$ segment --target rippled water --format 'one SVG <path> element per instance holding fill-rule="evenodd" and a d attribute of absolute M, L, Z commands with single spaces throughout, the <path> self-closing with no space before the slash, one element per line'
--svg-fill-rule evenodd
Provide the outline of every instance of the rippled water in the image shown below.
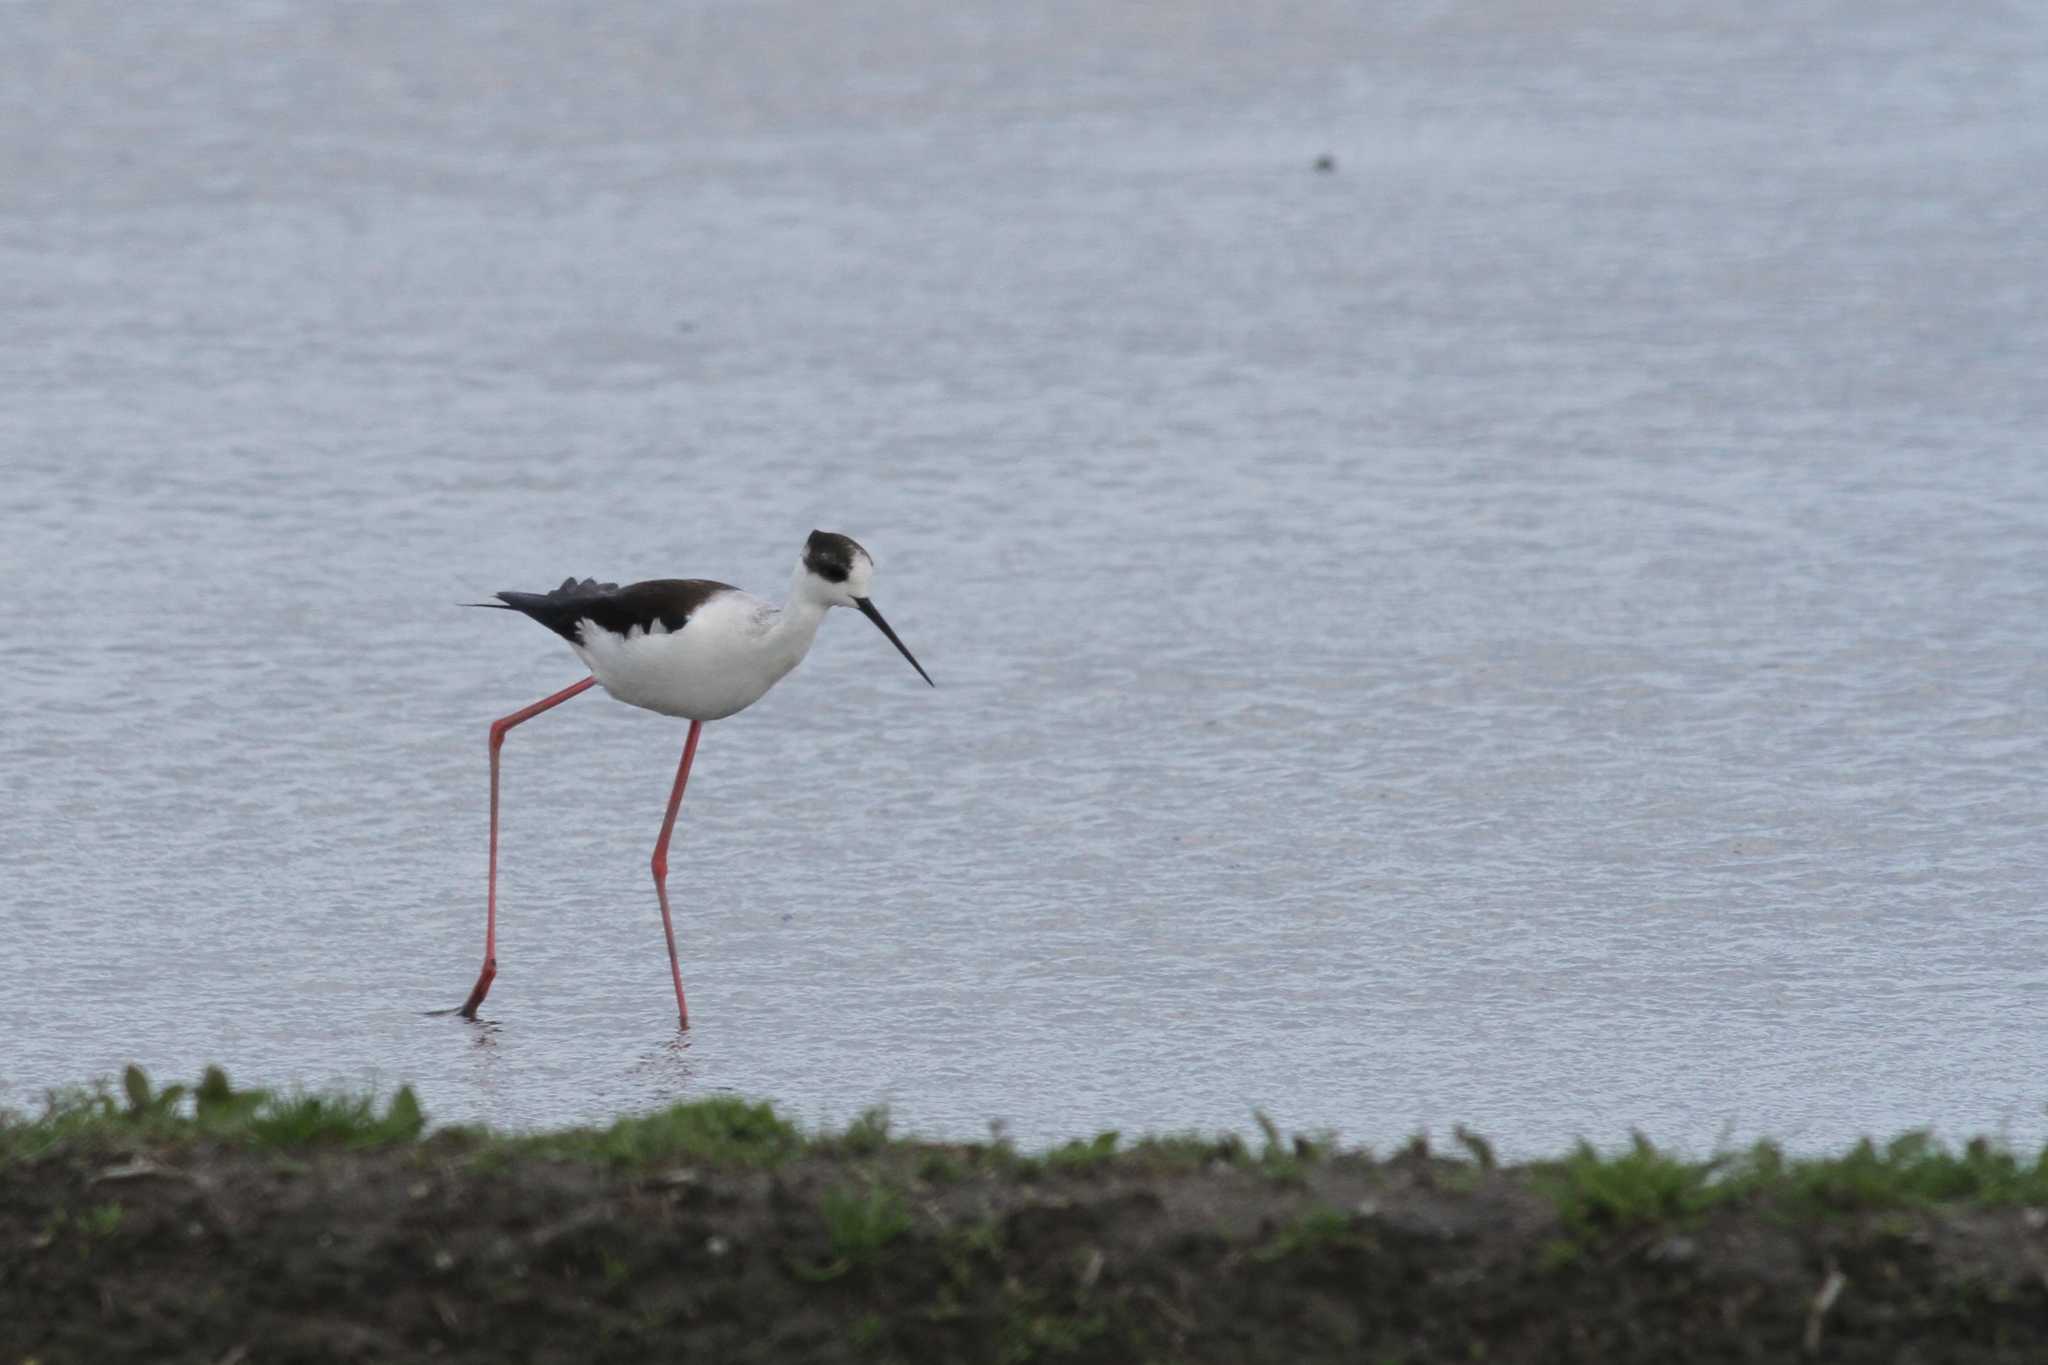
<path fill-rule="evenodd" d="M 880 1101 L 928 1133 L 1244 1126 L 1250 1111 L 1376 1143 L 1464 1120 L 1519 1151 L 1639 1128 L 1695 1147 L 1766 1131 L 1806 1146 L 1909 1125 L 2042 1136 L 2048 568 L 2047 20 L 2024 7 L 1490 4 L 1133 7 L 611 3 L 600 6 L 10 5 L 0 10 L 0 781 L 0 1104 L 137 1061 L 173 1076 L 215 1060 L 255 1082 L 415 1082 L 435 1117 L 544 1125 L 721 1090 L 765 1095 L 820 1123 Z M 591 696 L 518 730 L 507 747 L 502 969 L 484 1029 L 420 1013 L 461 1000 L 481 955 L 488 721 L 580 676 L 553 636 L 455 603 L 564 576 L 713 576 L 776 593 L 814 524 L 859 536 L 882 562 L 875 598 L 941 684 L 931 692 L 858 617 L 835 613 L 807 664 L 748 714 L 708 727 L 672 861 L 695 1027 L 677 1040 L 647 862 L 683 727 Z"/>

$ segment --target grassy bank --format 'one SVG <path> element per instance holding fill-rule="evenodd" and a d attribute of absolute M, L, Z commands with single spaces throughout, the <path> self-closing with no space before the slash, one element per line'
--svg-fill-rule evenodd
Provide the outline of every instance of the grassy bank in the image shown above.
<path fill-rule="evenodd" d="M 764 1104 L 714 1099 L 594 1128 L 519 1137 L 429 1126 L 410 1090 L 384 1098 L 238 1091 L 216 1070 L 193 1086 L 158 1089 L 132 1069 L 121 1082 L 53 1097 L 45 1113 L 0 1121 L 0 1361 L 636 1360 L 801 1361 L 2040 1361 L 2048 1356 L 2048 1152 L 2024 1157 L 1985 1142 L 1950 1150 L 1915 1134 L 1823 1159 L 1791 1159 L 1767 1144 L 1709 1161 L 1685 1161 L 1645 1144 L 1502 1168 L 1480 1138 L 1375 1156 L 1265 1129 L 1261 1139 L 1098 1135 L 1044 1151 L 899 1139 L 878 1111 L 840 1132 L 804 1134 Z"/>

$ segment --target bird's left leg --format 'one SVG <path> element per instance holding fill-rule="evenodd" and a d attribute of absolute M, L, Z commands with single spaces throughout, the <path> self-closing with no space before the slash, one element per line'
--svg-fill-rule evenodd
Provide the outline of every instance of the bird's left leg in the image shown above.
<path fill-rule="evenodd" d="M 660 906 L 678 1007 L 680 1027 L 687 1028 L 688 1018 L 670 909 L 665 886 L 668 847 L 700 736 L 702 722 L 693 720 L 690 726 L 660 834 L 651 859 L 651 866 Z"/>
<path fill-rule="evenodd" d="M 496 975 L 495 951 L 496 897 L 499 814 L 499 785 L 500 751 L 510 729 L 578 695 L 597 683 L 592 675 L 529 706 L 492 722 L 489 728 L 490 792 L 490 826 L 487 904 L 487 933 L 483 965 L 472 991 L 457 1012 L 463 1017 L 473 1019 Z"/>

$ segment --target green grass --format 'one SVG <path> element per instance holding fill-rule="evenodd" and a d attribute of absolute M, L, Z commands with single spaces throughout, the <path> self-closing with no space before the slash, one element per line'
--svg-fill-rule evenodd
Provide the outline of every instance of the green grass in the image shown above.
<path fill-rule="evenodd" d="M 1326 1133 L 1316 1137 L 1300 1134 L 1287 1138 L 1263 1111 L 1254 1111 L 1254 1118 L 1263 1136 L 1263 1145 L 1251 1164 L 1269 1179 L 1284 1183 L 1299 1183 L 1305 1179 L 1310 1168 L 1327 1158 L 1336 1145 L 1334 1135 Z"/>
<path fill-rule="evenodd" d="M 900 1195 L 885 1186 L 876 1185 L 863 1189 L 840 1187 L 827 1191 L 820 1204 L 834 1256 L 858 1266 L 871 1265 L 889 1243 L 909 1230 L 911 1219 Z"/>
<path fill-rule="evenodd" d="M 912 1224 L 909 1212 L 898 1192 L 879 1183 L 863 1187 L 841 1186 L 827 1190 L 821 1199 L 820 1208 L 832 1257 L 820 1265 L 793 1264 L 791 1268 L 801 1278 L 814 1281 L 834 1280 L 855 1271 L 873 1271 L 889 1244 L 909 1231 Z"/>
<path fill-rule="evenodd" d="M 197 1086 L 172 1085 L 155 1091 L 139 1066 L 125 1069 L 118 1091 L 107 1083 L 49 1093 L 42 1114 L 32 1119 L 0 1114 L 0 1162 L 31 1159 L 70 1145 L 172 1144 L 204 1139 L 231 1145 L 292 1151 L 321 1146 L 372 1147 L 412 1141 L 424 1131 L 424 1118 L 411 1088 L 404 1086 L 380 1106 L 375 1096 L 233 1089 L 219 1067 L 208 1068 Z"/>
<path fill-rule="evenodd" d="M 2030 1160 L 1980 1137 L 1956 1152 L 1924 1132 L 1910 1132 L 1880 1147 L 1866 1138 L 1844 1155 L 1791 1159 L 1771 1142 L 1696 1162 L 1659 1149 L 1638 1133 L 1624 1151 L 1604 1155 L 1583 1141 L 1566 1159 L 1530 1167 L 1531 1183 L 1552 1197 L 1567 1228 L 1579 1233 L 1691 1220 L 1726 1202 L 1766 1202 L 1799 1216 L 1911 1208 L 1946 1203 L 2006 1205 L 2048 1203 L 2048 1147 Z"/>
<path fill-rule="evenodd" d="M 1582 1141 L 1566 1159 L 1538 1172 L 1535 1184 L 1555 1200 L 1562 1220 L 1573 1230 L 1590 1231 L 1679 1220 L 1690 1217 L 1727 1192 L 1726 1184 L 1716 1184 L 1717 1163 L 1690 1163 L 1660 1150 L 1638 1132 L 1627 1150 L 1608 1156 Z"/>
<path fill-rule="evenodd" d="M 987 1144 L 926 1144 L 892 1135 L 887 1109 L 870 1109 L 841 1132 L 808 1136 L 765 1103 L 717 1096 L 619 1120 L 605 1127 L 502 1137 L 477 1128 L 439 1130 L 437 1148 L 485 1171 L 527 1158 L 581 1160 L 627 1168 L 686 1163 L 762 1169 L 802 1158 L 858 1158 L 872 1169 L 862 1184 L 829 1193 L 823 1209 L 836 1263 L 857 1264 L 909 1225 L 900 1195 L 871 1178 L 875 1170 L 942 1184 L 985 1178 L 1043 1181 L 1114 1171 L 1143 1175 L 1190 1175 L 1225 1167 L 1300 1186 L 1319 1178 L 1316 1167 L 1336 1156 L 1370 1171 L 1369 1153 L 1338 1153 L 1330 1137 L 1287 1136 L 1264 1114 L 1254 1114 L 1262 1140 L 1255 1148 L 1237 1134 L 1154 1136 L 1128 1142 L 1114 1130 L 1025 1155 L 998 1129 Z M 1799 1217 L 1871 1210 L 1907 1210 L 1933 1204 L 2048 1205 L 2048 1149 L 2028 1156 L 1982 1138 L 1955 1149 L 1917 1131 L 1881 1144 L 1865 1140 L 1841 1155 L 1792 1158 L 1770 1143 L 1693 1161 L 1637 1135 L 1625 1149 L 1603 1151 L 1583 1142 L 1562 1158 L 1499 1169 L 1485 1141 L 1460 1128 L 1461 1163 L 1433 1157 L 1419 1141 L 1406 1154 L 1438 1162 L 1440 1187 L 1454 1193 L 1487 1177 L 1519 1181 L 1553 1199 L 1568 1238 L 1582 1239 L 1618 1229 L 1691 1221 L 1730 1201 L 1767 1204 Z M 209 1068 L 196 1083 L 155 1087 L 139 1068 L 129 1067 L 118 1080 L 54 1092 L 36 1117 L 0 1113 L 0 1164 L 82 1147 L 134 1152 L 200 1141 L 276 1152 L 282 1161 L 323 1149 L 386 1147 L 414 1142 L 427 1130 L 426 1117 L 409 1087 L 387 1096 L 236 1089 L 219 1068 Z"/>
<path fill-rule="evenodd" d="M 1498 1166 L 1492 1145 L 1482 1136 L 1460 1124 L 1454 1127 L 1454 1138 L 1466 1152 L 1472 1164 L 1482 1172 L 1491 1172 Z"/>
<path fill-rule="evenodd" d="M 1121 1133 L 1112 1130 L 1100 1133 L 1092 1140 L 1076 1139 L 1048 1151 L 1044 1158 L 1046 1167 L 1054 1171 L 1077 1172 L 1098 1169 L 1115 1160 Z"/>
<path fill-rule="evenodd" d="M 1358 1240 L 1351 1215 L 1340 1209 L 1324 1207 L 1309 1210 L 1251 1254 L 1256 1261 L 1271 1262 L 1302 1256 L 1313 1256 L 1342 1246 L 1355 1245 Z"/>
<path fill-rule="evenodd" d="M 881 1344 L 887 1333 L 887 1323 L 880 1314 L 869 1312 L 854 1320 L 849 1329 L 850 1340 L 856 1349 L 870 1352 Z"/>
<path fill-rule="evenodd" d="M 1951 1202 L 1991 1205 L 2048 1204 L 2048 1147 L 2030 1161 L 1983 1138 L 1974 1139 L 1959 1151 L 1949 1150 L 1924 1132 L 1909 1132 L 1880 1147 L 1865 1138 L 1842 1157 L 1787 1161 L 1773 1144 L 1759 1144 L 1746 1156 L 1743 1177 L 1763 1187 L 1776 1187 L 1789 1203 L 1834 1210 L 1902 1207 Z"/>
<path fill-rule="evenodd" d="M 604 1129 L 573 1129 L 547 1134 L 496 1139 L 505 1155 L 529 1154 L 596 1161 L 613 1165 L 628 1166 L 687 1160 L 711 1164 L 767 1167 L 782 1163 L 805 1150 L 805 1140 L 795 1126 L 777 1115 L 769 1104 L 730 1097 L 718 1097 L 678 1105 L 646 1115 L 623 1118 Z"/>
<path fill-rule="evenodd" d="M 961 1162 L 950 1152 L 934 1148 L 919 1154 L 916 1165 L 916 1173 L 919 1178 L 934 1184 L 954 1184 L 965 1178 L 968 1172 Z"/>
<path fill-rule="evenodd" d="M 401 1088 L 381 1111 L 372 1096 L 302 1093 L 270 1098 L 240 1118 L 241 1132 L 254 1144 L 286 1150 L 325 1145 L 364 1147 L 407 1142 L 418 1136 L 424 1127 L 423 1115 L 410 1088 Z"/>
<path fill-rule="evenodd" d="M 78 1218 L 78 1224 L 88 1237 L 95 1240 L 103 1240 L 113 1236 L 119 1229 L 124 1219 L 125 1209 L 118 1203 L 105 1203 L 91 1208 Z"/>
<path fill-rule="evenodd" d="M 890 1131 L 890 1115 L 886 1106 L 874 1106 L 862 1112 L 839 1138 L 839 1145 L 843 1150 L 858 1155 L 869 1155 L 883 1150 L 888 1146 Z"/>
<path fill-rule="evenodd" d="M 1124 1149 L 1128 1161 L 1146 1169 L 1195 1172 L 1215 1166 L 1239 1167 L 1248 1164 L 1252 1157 L 1242 1138 L 1233 1133 L 1212 1138 L 1196 1134 L 1171 1134 L 1144 1137 Z"/>

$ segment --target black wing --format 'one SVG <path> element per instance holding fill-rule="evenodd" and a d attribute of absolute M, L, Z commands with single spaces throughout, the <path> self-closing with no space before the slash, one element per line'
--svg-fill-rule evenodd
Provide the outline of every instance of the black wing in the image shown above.
<path fill-rule="evenodd" d="M 716 581 L 671 579 L 645 581 L 625 586 L 570 578 L 546 594 L 510 591 L 498 593 L 499 603 L 474 603 L 520 611 L 574 644 L 580 642 L 579 623 L 589 619 L 601 629 L 623 637 L 637 626 L 644 632 L 660 626 L 671 632 L 679 631 L 705 602 L 735 588 Z"/>

